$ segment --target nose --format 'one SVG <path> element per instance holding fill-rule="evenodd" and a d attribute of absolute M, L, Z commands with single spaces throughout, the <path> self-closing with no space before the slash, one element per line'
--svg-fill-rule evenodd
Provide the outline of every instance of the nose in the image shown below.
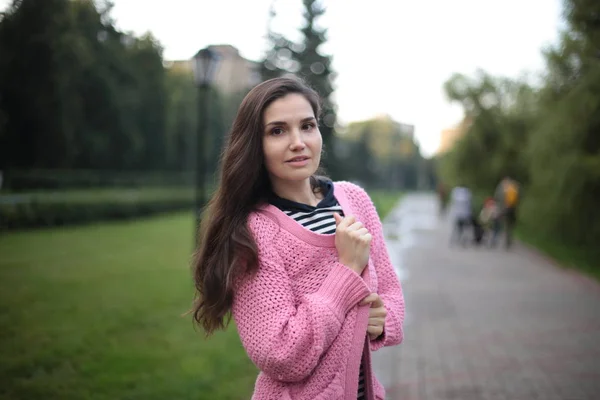
<path fill-rule="evenodd" d="M 290 137 L 291 137 L 290 148 L 290 150 L 295 151 L 299 151 L 304 149 L 305 147 L 305 143 L 304 143 L 302 135 L 300 131 L 296 129 Z"/>

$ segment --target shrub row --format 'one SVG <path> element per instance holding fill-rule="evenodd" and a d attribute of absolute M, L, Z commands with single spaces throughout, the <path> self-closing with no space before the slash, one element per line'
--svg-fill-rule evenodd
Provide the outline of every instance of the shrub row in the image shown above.
<path fill-rule="evenodd" d="M 116 189 L 102 189 L 53 192 L 49 193 L 43 192 L 24 194 L 14 194 L 0 195 L 0 230 L 10 230 L 28 228 L 57 226 L 86 223 L 104 220 L 125 219 L 175 210 L 192 209 L 194 202 L 194 192 L 192 188 L 158 188 Z"/>

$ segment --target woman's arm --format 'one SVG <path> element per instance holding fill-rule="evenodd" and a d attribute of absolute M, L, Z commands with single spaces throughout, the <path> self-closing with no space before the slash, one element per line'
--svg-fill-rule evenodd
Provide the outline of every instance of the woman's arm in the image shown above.
<path fill-rule="evenodd" d="M 401 285 L 395 272 L 393 267 L 385 244 L 382 225 L 373 202 L 365 191 L 361 188 L 357 187 L 359 192 L 361 203 L 364 207 L 366 220 L 370 221 L 367 228 L 371 233 L 373 237 L 371 244 L 371 259 L 376 271 L 378 282 L 378 294 L 382 299 L 387 312 L 383 333 L 377 339 L 371 340 L 370 345 L 372 352 L 384 346 L 390 346 L 398 344 L 403 340 L 403 324 L 405 312 L 405 305 Z"/>
<path fill-rule="evenodd" d="M 338 262 L 332 264 L 330 272 L 316 292 L 298 299 L 294 297 L 289 279 L 277 252 L 258 243 L 260 264 L 256 274 L 241 281 L 236 289 L 233 307 L 233 315 L 243 344 L 250 358 L 260 370 L 276 380 L 293 382 L 305 379 L 317 365 L 321 356 L 329 347 L 339 332 L 347 312 L 369 294 L 368 288 L 358 274 Z"/>

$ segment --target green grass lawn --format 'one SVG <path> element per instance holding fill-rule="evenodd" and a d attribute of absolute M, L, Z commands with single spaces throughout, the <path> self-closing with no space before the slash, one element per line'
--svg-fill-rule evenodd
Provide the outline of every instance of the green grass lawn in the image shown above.
<path fill-rule="evenodd" d="M 542 232 L 538 232 L 534 230 L 523 227 L 518 227 L 516 233 L 517 238 L 523 242 L 538 249 L 542 253 L 555 260 L 563 267 L 577 269 L 595 279 L 600 281 L 600 251 L 594 249 L 570 245 L 558 240 L 549 237 Z"/>
<path fill-rule="evenodd" d="M 387 215 L 399 201 L 402 197 L 402 193 L 397 191 L 387 191 L 379 190 L 377 191 L 369 191 L 369 195 L 376 207 L 379 215 L 381 219 L 384 219 Z"/>
<path fill-rule="evenodd" d="M 234 327 L 207 340 L 201 332 L 193 329 L 190 316 L 181 317 L 190 305 L 193 293 L 188 263 L 192 248 L 193 218 L 186 213 L 158 217 L 135 222 L 108 223 L 90 226 L 15 233 L 0 236 L 0 381 L 0 399 L 112 399 L 247 399 L 252 391 L 256 371 L 243 350 Z"/>

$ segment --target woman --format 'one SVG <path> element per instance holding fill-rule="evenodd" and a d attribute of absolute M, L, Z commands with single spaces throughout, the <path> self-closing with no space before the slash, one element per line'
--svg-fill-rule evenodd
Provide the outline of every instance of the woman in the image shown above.
<path fill-rule="evenodd" d="M 231 310 L 241 339 L 250 358 L 260 370 L 252 399 L 383 399 L 385 392 L 372 373 L 370 351 L 400 343 L 403 336 L 404 303 L 401 288 L 394 272 L 384 243 L 381 224 L 372 202 L 364 190 L 347 182 L 332 182 L 316 175 L 322 151 L 322 139 L 318 126 L 320 107 L 318 95 L 299 80 L 291 78 L 277 78 L 261 83 L 250 91 L 241 104 L 222 156 L 220 184 L 209 204 L 202 228 L 202 238 L 195 262 L 195 282 L 198 295 L 194 310 L 194 318 L 208 334 L 225 326 Z"/>

